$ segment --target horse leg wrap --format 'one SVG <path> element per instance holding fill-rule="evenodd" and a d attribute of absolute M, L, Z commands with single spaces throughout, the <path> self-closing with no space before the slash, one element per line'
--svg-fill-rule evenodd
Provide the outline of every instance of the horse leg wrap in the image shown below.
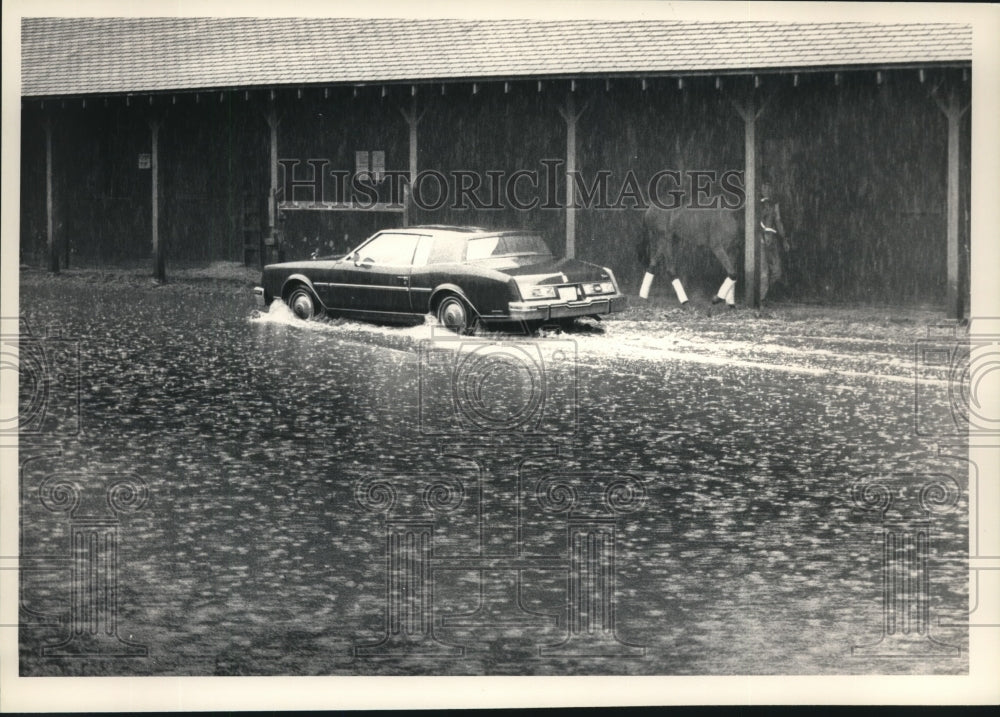
<path fill-rule="evenodd" d="M 721 285 L 717 294 L 713 299 L 713 303 L 717 303 L 726 300 L 735 283 L 735 280 L 727 276 L 722 285 Z"/>
<path fill-rule="evenodd" d="M 735 308 L 735 280 L 730 286 L 726 295 L 726 300 L 727 306 L 731 308 Z"/>
<path fill-rule="evenodd" d="M 640 298 L 648 299 L 650 290 L 654 277 L 653 273 L 646 272 L 643 279 L 639 293 Z"/>
<path fill-rule="evenodd" d="M 677 296 L 678 300 L 682 305 L 688 302 L 688 298 L 686 294 L 681 281 L 679 278 L 675 278 L 672 283 L 674 289 Z"/>

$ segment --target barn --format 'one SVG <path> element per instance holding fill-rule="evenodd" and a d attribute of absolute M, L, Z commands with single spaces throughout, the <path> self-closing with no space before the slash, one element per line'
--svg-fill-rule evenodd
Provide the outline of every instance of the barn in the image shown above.
<path fill-rule="evenodd" d="M 158 280 L 168 278 L 170 266 L 215 261 L 261 262 L 344 250 L 380 227 L 410 222 L 529 227 L 543 231 L 555 250 L 612 267 L 627 289 L 634 291 L 645 269 L 639 253 L 642 208 L 661 187 L 691 196 L 726 177 L 739 196 L 756 197 L 763 177 L 781 202 L 784 225 L 793 242 L 779 299 L 931 305 L 960 318 L 969 307 L 970 126 L 972 27 L 964 24 L 838 22 L 816 23 L 552 19 L 170 18 L 24 18 L 21 27 L 21 262 L 58 272 L 67 266 L 149 264 Z M 741 284 L 747 305 L 759 304 L 760 251 L 754 202 L 745 202 Z M 694 281 L 717 282 L 718 267 L 694 251 L 688 265 Z"/>

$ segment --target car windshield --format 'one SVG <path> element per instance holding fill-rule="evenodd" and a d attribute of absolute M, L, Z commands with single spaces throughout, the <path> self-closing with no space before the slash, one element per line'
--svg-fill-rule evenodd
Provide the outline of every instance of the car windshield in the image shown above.
<path fill-rule="evenodd" d="M 407 233 L 382 232 L 359 247 L 355 252 L 357 261 L 364 262 L 370 262 L 380 265 L 411 265 L 419 236 Z"/>
<path fill-rule="evenodd" d="M 466 261 L 473 261 L 491 258 L 506 257 L 550 255 L 551 253 L 541 236 L 534 234 L 504 234 L 489 237 L 470 239 L 467 245 Z"/>

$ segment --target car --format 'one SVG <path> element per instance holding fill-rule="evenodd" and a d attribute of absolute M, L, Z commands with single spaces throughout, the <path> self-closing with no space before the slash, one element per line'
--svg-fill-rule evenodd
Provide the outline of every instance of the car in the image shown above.
<path fill-rule="evenodd" d="M 273 300 L 283 300 L 299 318 L 307 320 L 324 313 L 385 322 L 421 322 L 426 314 L 433 314 L 440 324 L 458 333 L 467 333 L 479 323 L 518 322 L 533 329 L 549 322 L 568 322 L 577 317 L 596 316 L 622 311 L 627 303 L 611 269 L 570 258 L 555 258 L 540 233 L 522 230 L 493 230 L 477 227 L 426 225 L 379 230 L 346 255 L 266 265 L 262 271 L 261 285 L 254 289 L 257 305 L 268 308 Z"/>

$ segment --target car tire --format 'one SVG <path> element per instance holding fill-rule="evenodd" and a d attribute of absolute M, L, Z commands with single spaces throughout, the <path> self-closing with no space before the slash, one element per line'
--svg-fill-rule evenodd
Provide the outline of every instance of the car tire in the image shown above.
<path fill-rule="evenodd" d="M 293 289 L 286 300 L 287 305 L 297 317 L 303 320 L 310 320 L 317 314 L 316 302 L 310 291 L 304 286 L 300 285 Z"/>
<path fill-rule="evenodd" d="M 437 304 L 436 317 L 440 325 L 460 335 L 466 334 L 472 326 L 472 319 L 469 307 L 461 298 L 455 295 L 447 295 Z"/>

